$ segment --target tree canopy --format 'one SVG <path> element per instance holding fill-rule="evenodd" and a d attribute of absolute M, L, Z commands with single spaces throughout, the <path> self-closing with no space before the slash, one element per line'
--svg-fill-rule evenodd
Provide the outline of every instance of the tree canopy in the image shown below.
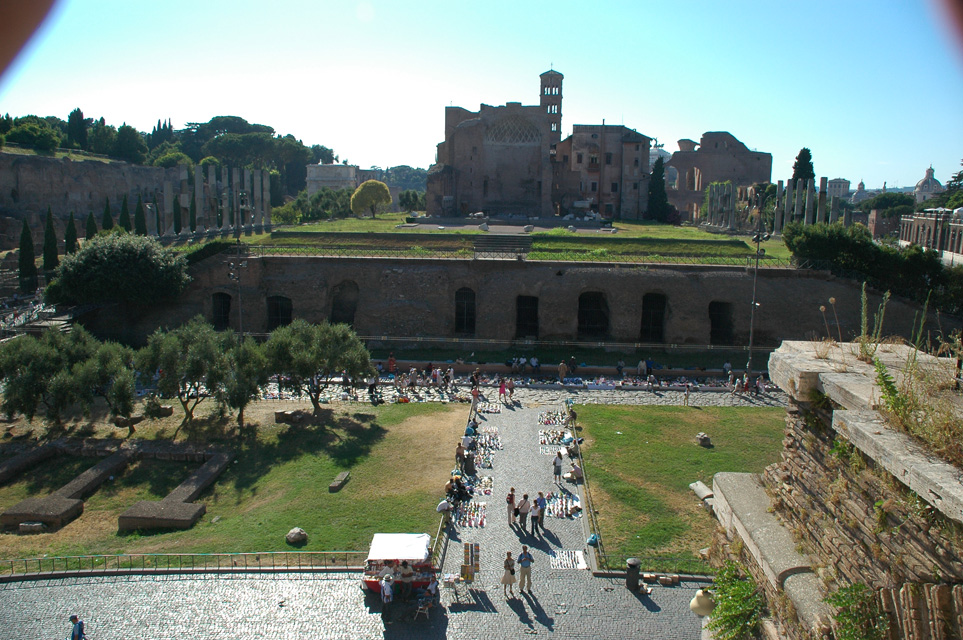
<path fill-rule="evenodd" d="M 815 180 L 815 174 L 811 152 L 809 148 L 802 148 L 796 158 L 793 167 L 792 181 L 795 185 L 797 180 L 802 179 L 805 185 L 808 180 Z"/>
<path fill-rule="evenodd" d="M 189 281 L 186 260 L 172 251 L 163 247 L 153 238 L 119 232 L 95 235 L 78 252 L 64 257 L 54 279 L 47 288 L 46 294 L 52 302 L 75 304 L 118 302 L 137 306 L 154 304 L 160 300 L 170 299 L 180 294 Z"/>
<path fill-rule="evenodd" d="M 57 268 L 59 264 L 58 249 L 58 243 L 56 234 L 53 223 L 53 218 L 50 207 L 46 215 L 43 248 L 43 268 L 45 272 L 50 272 Z"/>
<path fill-rule="evenodd" d="M 18 263 L 19 287 L 21 292 L 28 293 L 32 293 L 37 289 L 38 283 L 38 274 L 36 266 L 35 249 L 31 232 L 27 222 L 24 218 L 23 222 L 19 247 Z"/>
<path fill-rule="evenodd" d="M 646 217 L 661 222 L 667 222 L 673 207 L 669 204 L 665 185 L 664 164 L 663 160 L 660 156 L 654 164 L 648 186 L 648 203 Z"/>
<path fill-rule="evenodd" d="M 64 236 L 65 249 L 64 254 L 68 255 L 77 251 L 78 247 L 78 238 L 74 214 L 71 210 L 66 226 Z"/>
<path fill-rule="evenodd" d="M 355 333 L 346 325 L 340 324 L 332 325 L 326 322 L 319 324 L 310 324 L 301 319 L 296 319 L 291 324 L 274 330 L 264 347 L 272 370 L 279 375 L 279 385 L 298 395 L 308 395 L 317 417 L 321 410 L 320 398 L 327 386 L 329 376 L 343 373 L 353 379 L 369 375 L 374 371 L 367 351 Z"/>
<path fill-rule="evenodd" d="M 372 217 L 376 217 L 377 212 L 384 209 L 391 204 L 392 200 L 390 192 L 387 186 L 382 182 L 375 180 L 369 180 L 362 183 L 354 192 L 351 197 L 351 210 L 359 217 L 369 211 Z"/>

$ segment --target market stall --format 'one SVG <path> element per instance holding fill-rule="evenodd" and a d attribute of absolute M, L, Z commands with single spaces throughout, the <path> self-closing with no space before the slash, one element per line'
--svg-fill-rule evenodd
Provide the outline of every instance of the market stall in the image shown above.
<path fill-rule="evenodd" d="M 374 535 L 366 561 L 362 585 L 364 589 L 380 592 L 380 584 L 381 576 L 386 567 L 398 572 L 402 561 L 407 561 L 413 570 L 412 588 L 425 588 L 436 570 L 431 561 L 430 536 L 426 534 L 379 533 Z M 395 581 L 399 578 L 399 573 L 393 573 Z"/>

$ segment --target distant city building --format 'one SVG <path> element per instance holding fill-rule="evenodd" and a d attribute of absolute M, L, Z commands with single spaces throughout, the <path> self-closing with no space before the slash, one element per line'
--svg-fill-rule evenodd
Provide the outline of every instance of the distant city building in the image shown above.
<path fill-rule="evenodd" d="M 752 151 L 728 132 L 705 132 L 699 143 L 688 139 L 678 140 L 679 151 L 673 154 L 667 165 L 677 171 L 677 178 L 672 182 L 667 181 L 669 202 L 682 212 L 684 217 L 694 221 L 704 200 L 704 190 L 713 182 L 731 181 L 735 187 L 771 182 L 772 156 L 768 153 Z"/>
<path fill-rule="evenodd" d="M 850 188 L 851 184 L 849 180 L 841 178 L 836 178 L 828 181 L 827 192 L 827 198 L 837 197 L 844 199 L 850 197 Z"/>
<path fill-rule="evenodd" d="M 861 179 L 850 199 L 852 204 L 858 204 L 877 195 L 877 191 L 867 191 L 864 183 Z"/>
<path fill-rule="evenodd" d="M 347 189 L 355 190 L 362 182 L 371 179 L 377 179 L 379 172 L 371 170 L 363 170 L 355 165 L 331 164 L 308 164 L 307 169 L 307 176 L 306 187 L 308 195 L 312 195 L 324 188 L 329 188 L 334 190 Z"/>
<path fill-rule="evenodd" d="M 951 265 L 963 264 L 963 207 L 952 211 L 948 209 L 938 208 L 901 216 L 900 223 L 899 242 L 900 246 L 916 245 L 939 252 L 944 264 Z"/>
<path fill-rule="evenodd" d="M 924 178 L 919 181 L 916 185 L 914 192 L 915 199 L 917 203 L 923 202 L 941 193 L 945 190 L 941 183 L 934 177 L 934 170 L 931 165 L 926 171 Z"/>

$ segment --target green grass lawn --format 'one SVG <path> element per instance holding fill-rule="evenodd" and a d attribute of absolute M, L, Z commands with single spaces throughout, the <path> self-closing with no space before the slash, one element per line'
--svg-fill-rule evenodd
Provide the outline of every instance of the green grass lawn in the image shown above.
<path fill-rule="evenodd" d="M 58 531 L 27 537 L 8 532 L 0 534 L 1 559 L 94 554 L 256 552 L 296 550 L 285 543 L 284 534 L 297 525 L 310 535 L 303 551 L 366 550 L 374 532 L 436 533 L 439 517 L 435 510 L 451 465 L 451 448 L 436 443 L 456 440 L 467 417 L 466 405 L 417 404 L 372 406 L 357 406 L 327 411 L 322 426 L 297 427 L 262 423 L 255 438 L 224 438 L 238 450 L 236 461 L 200 498 L 208 513 L 189 531 L 117 533 L 117 516 L 139 500 L 160 500 L 188 476 L 199 464 L 146 460 L 138 462 L 114 480 L 106 483 L 86 500 L 84 514 Z M 55 465 L 40 465 L 0 488 L 0 511 L 31 495 L 44 495 L 62 486 L 79 472 L 96 463 L 96 459 L 61 457 Z M 351 479 L 339 493 L 329 493 L 328 484 L 343 470 L 350 470 Z"/>
<path fill-rule="evenodd" d="M 705 570 L 698 561 L 698 550 L 708 546 L 716 523 L 687 485 L 699 479 L 711 487 L 713 474 L 724 471 L 759 472 L 778 459 L 783 435 L 785 410 L 780 408 L 673 407 L 644 407 L 584 405 L 577 408 L 586 443 L 583 453 L 594 507 L 597 511 L 604 551 L 612 557 L 611 566 L 624 566 L 624 556 L 638 556 L 646 559 L 643 568 L 664 562 L 674 570 L 688 572 Z M 704 448 L 695 444 L 695 434 L 701 431 L 710 435 L 714 447 Z"/>

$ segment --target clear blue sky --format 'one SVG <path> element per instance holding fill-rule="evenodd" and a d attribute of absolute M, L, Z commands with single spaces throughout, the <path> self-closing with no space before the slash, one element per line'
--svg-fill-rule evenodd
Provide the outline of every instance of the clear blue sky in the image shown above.
<path fill-rule="evenodd" d="M 577 123 L 625 124 L 677 151 L 678 138 L 698 139 L 704 131 L 727 130 L 752 148 L 773 153 L 773 180 L 787 177 L 800 147 L 811 147 L 817 176 L 865 179 L 867 187 L 913 185 L 932 163 L 941 182 L 959 170 L 963 153 L 963 45 L 953 37 L 935 0 L 757 1 L 641 1 L 493 0 L 471 3 L 442 0 L 278 0 L 268 3 L 250 0 L 61 0 L 45 24 L 0 81 L 0 113 L 66 116 L 77 106 L 87 115 L 149 131 L 158 119 L 171 119 L 175 129 L 219 115 L 236 115 L 294 135 L 306 144 L 322 144 L 361 167 L 406 164 L 427 168 L 443 135 L 445 105 L 477 109 L 479 104 L 538 103 L 538 75 L 552 66 L 563 74 L 563 136 Z"/>

